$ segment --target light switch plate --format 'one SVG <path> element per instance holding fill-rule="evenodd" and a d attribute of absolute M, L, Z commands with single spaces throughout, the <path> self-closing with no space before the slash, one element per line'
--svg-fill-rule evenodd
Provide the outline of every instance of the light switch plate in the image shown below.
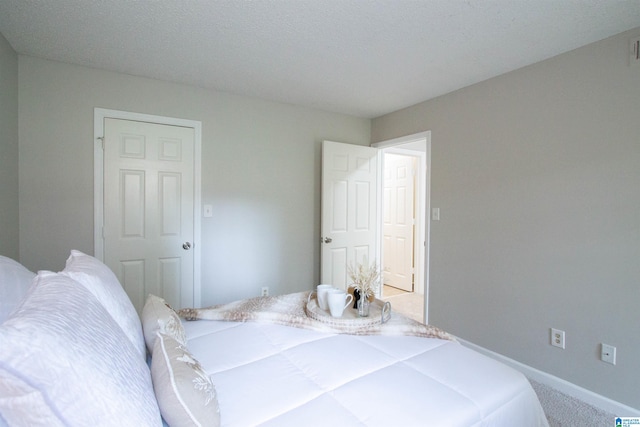
<path fill-rule="evenodd" d="M 630 58 L 629 62 L 630 66 L 640 66 L 640 36 L 632 38 L 629 42 L 630 44 Z"/>

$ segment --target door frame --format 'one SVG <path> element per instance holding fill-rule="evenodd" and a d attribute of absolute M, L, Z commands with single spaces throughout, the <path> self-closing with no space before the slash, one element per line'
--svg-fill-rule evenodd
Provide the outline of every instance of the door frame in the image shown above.
<path fill-rule="evenodd" d="M 194 306 L 201 307 L 201 251 L 200 247 L 201 227 L 201 157 L 202 123 L 198 121 L 101 108 L 95 107 L 94 112 L 94 137 L 93 141 L 94 149 L 94 256 L 104 262 L 104 238 L 103 234 L 104 218 L 104 153 L 103 149 L 104 131 L 104 118 L 110 118 L 145 122 L 166 125 L 194 128 L 194 216 L 193 220 L 194 228 L 194 240 L 193 244 L 194 258 L 193 284 Z"/>
<path fill-rule="evenodd" d="M 420 169 L 416 192 L 421 192 L 420 203 L 420 211 L 423 215 L 416 218 L 417 236 L 424 236 L 424 245 L 420 245 L 421 238 L 415 238 L 414 246 L 417 251 L 416 259 L 419 261 L 415 272 L 414 293 L 422 291 L 424 298 L 424 323 L 428 324 L 429 303 L 429 286 L 430 228 L 429 214 L 430 210 L 431 176 L 431 130 L 370 144 L 371 146 L 380 149 L 383 153 L 387 150 L 390 152 L 403 150 L 402 154 L 408 154 L 404 146 L 415 142 L 426 141 L 426 151 L 422 155 L 420 151 L 413 151 L 412 155 L 420 157 Z M 382 253 L 382 230 L 383 224 L 381 215 L 379 215 L 379 238 L 377 245 L 380 253 Z M 379 201 L 378 205 L 380 212 L 383 208 L 382 201 L 383 184 L 378 184 Z M 382 160 L 379 164 L 380 172 L 378 176 L 382 176 L 384 156 L 381 156 Z"/>

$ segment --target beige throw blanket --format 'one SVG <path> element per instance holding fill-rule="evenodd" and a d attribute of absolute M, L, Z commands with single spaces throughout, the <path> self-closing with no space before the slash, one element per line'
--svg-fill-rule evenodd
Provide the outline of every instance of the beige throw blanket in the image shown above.
<path fill-rule="evenodd" d="M 356 321 L 342 322 L 337 321 L 325 322 L 313 319 L 307 315 L 305 309 L 310 292 L 300 292 L 278 296 L 260 297 L 236 301 L 226 304 L 200 309 L 189 308 L 179 310 L 178 314 L 187 320 L 211 320 L 247 322 L 245 321 L 265 322 L 331 333 L 361 335 L 402 335 L 441 339 L 455 341 L 453 336 L 433 326 L 420 323 L 393 311 L 390 318 L 386 323 L 367 324 L 363 325 Z"/>

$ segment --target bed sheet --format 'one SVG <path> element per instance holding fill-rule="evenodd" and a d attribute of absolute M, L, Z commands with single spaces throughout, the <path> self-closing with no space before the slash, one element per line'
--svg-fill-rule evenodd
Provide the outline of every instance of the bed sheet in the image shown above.
<path fill-rule="evenodd" d="M 223 426 L 418 426 L 549 426 L 538 399 L 526 378 L 518 371 L 454 342 L 437 339 L 401 336 L 359 336 L 323 333 L 311 330 L 255 322 L 184 321 L 189 349 L 210 376 L 216 388 Z"/>

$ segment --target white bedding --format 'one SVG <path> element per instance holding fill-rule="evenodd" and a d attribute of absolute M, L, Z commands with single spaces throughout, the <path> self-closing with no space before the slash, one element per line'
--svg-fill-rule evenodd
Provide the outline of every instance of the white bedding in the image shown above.
<path fill-rule="evenodd" d="M 401 336 L 360 336 L 333 334 L 266 323 L 248 322 L 244 323 L 200 320 L 183 322 L 187 335 L 189 349 L 212 379 L 217 391 L 222 425 L 235 427 L 254 426 L 453 426 L 548 426 L 547 421 L 534 391 L 522 374 L 496 361 L 453 342 L 438 339 Z"/>

